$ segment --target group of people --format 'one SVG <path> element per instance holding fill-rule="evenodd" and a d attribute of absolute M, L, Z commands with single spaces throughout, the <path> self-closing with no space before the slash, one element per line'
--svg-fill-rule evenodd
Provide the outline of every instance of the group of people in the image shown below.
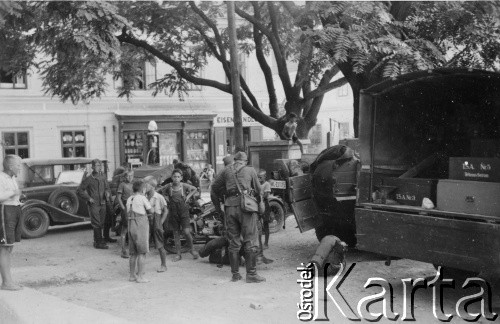
<path fill-rule="evenodd" d="M 190 227 L 190 221 L 188 201 L 198 190 L 194 185 L 182 182 L 185 172 L 177 168 L 172 171 L 171 181 L 163 186 L 161 194 L 157 192 L 158 184 L 156 179 L 150 176 L 134 181 L 134 170 L 127 170 L 121 175 L 122 179 L 117 187 L 116 202 L 121 208 L 120 224 L 121 248 L 121 257 L 130 259 L 130 280 L 140 283 L 149 282 L 144 276 L 145 259 L 149 249 L 151 239 L 159 252 L 161 264 L 157 272 L 163 272 L 167 271 L 166 258 L 166 251 L 164 245 L 165 231 L 169 228 L 173 230 L 177 253 L 172 261 L 181 261 L 181 253 L 180 230 L 184 232 L 191 253 L 194 259 L 198 259 L 198 253 L 194 250 Z M 92 161 L 92 173 L 84 179 L 77 190 L 77 194 L 88 202 L 92 225 L 94 232 L 94 247 L 98 249 L 108 249 L 107 243 L 117 241 L 109 237 L 109 230 L 111 226 L 110 213 L 105 211 L 109 202 L 110 192 L 107 180 L 101 173 L 101 162 L 97 159 Z"/>
<path fill-rule="evenodd" d="M 165 230 L 172 229 L 177 253 L 172 260 L 177 261 L 182 259 L 180 233 L 183 232 L 193 259 L 198 259 L 198 254 L 193 247 L 188 201 L 198 192 L 198 188 L 188 179 L 192 176 L 179 168 L 175 168 L 169 181 L 162 186 L 161 194 L 157 192 L 158 182 L 152 177 L 147 177 L 141 180 L 134 180 L 133 170 L 126 171 L 117 189 L 116 201 L 121 208 L 120 234 L 121 238 L 121 257 L 129 258 L 130 272 L 129 280 L 141 283 L 149 281 L 144 277 L 146 255 L 149 251 L 150 237 L 159 251 L 161 264 L 157 271 L 162 272 L 167 271 L 166 258 L 166 251 L 164 246 Z M 221 210 L 221 202 L 224 206 L 225 223 L 229 248 L 229 255 L 233 282 L 242 279 L 239 273 L 240 257 L 240 250 L 243 246 L 247 282 L 262 282 L 266 279 L 258 275 L 256 269 L 257 257 L 268 247 L 269 237 L 269 205 L 266 199 L 271 189 L 265 179 L 265 172 L 257 174 L 253 167 L 247 166 L 247 155 L 243 152 L 239 152 L 224 159 L 225 167 L 212 181 L 211 196 L 217 209 Z M 11 255 L 14 243 L 20 241 L 21 237 L 20 217 L 21 213 L 20 191 L 15 178 L 19 173 L 21 166 L 21 157 L 14 155 L 7 155 L 3 162 L 4 169 L 0 176 L 0 274 L 2 278 L 1 290 L 18 290 L 23 288 L 14 282 L 11 275 Z M 102 172 L 102 162 L 96 158 L 92 163 L 92 173 L 82 181 L 76 193 L 87 202 L 93 231 L 93 244 L 96 249 L 108 249 L 108 243 L 118 242 L 109 236 L 112 225 L 109 210 L 111 195 L 109 184 Z M 261 213 L 249 213 L 242 210 L 240 197 L 244 192 L 250 192 L 256 196 L 264 206 Z M 262 244 L 259 230 L 265 234 L 265 240 Z M 265 258 L 266 263 L 273 261 Z M 193 175 L 193 180 L 200 179 Z M 258 227 L 262 220 L 263 226 Z M 183 167 L 178 162 L 176 166 Z"/>

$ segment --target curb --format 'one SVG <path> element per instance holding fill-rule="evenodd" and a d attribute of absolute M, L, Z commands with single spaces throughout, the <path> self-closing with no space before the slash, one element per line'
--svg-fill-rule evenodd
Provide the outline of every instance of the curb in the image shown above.
<path fill-rule="evenodd" d="M 109 314 L 68 302 L 50 295 L 44 294 L 36 290 L 24 287 L 21 291 L 4 291 L 0 290 L 0 323 L 5 324 L 34 324 L 38 323 L 49 324 L 78 324 L 82 323 L 125 324 L 132 324 L 132 322 L 126 320 Z"/>

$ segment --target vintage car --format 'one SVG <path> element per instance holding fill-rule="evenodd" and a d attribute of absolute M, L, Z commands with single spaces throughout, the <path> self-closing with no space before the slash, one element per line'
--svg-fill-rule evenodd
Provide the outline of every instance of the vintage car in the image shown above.
<path fill-rule="evenodd" d="M 43 236 L 47 231 L 49 226 L 76 223 L 90 220 L 87 204 L 76 194 L 76 190 L 82 181 L 91 171 L 91 158 L 65 158 L 63 159 L 23 159 L 22 168 L 17 180 L 23 193 L 22 201 L 23 201 L 21 221 L 22 238 L 34 238 Z M 103 170 L 107 175 L 107 161 L 103 161 L 104 166 Z"/>

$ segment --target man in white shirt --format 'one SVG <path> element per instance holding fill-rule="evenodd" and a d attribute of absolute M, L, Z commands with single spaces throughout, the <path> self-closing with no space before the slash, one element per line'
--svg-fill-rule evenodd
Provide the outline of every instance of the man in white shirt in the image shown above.
<path fill-rule="evenodd" d="M 16 284 L 13 280 L 11 274 L 11 258 L 14 242 L 20 242 L 21 238 L 21 228 L 20 224 L 21 210 L 21 204 L 19 199 L 21 194 L 15 179 L 21 168 L 21 158 L 16 155 L 6 155 L 3 161 L 3 167 L 4 171 L 0 173 L 0 264 L 0 274 L 2 278 L 2 284 L 0 288 L 3 290 L 11 290 L 13 291 L 22 289 L 22 287 Z"/>

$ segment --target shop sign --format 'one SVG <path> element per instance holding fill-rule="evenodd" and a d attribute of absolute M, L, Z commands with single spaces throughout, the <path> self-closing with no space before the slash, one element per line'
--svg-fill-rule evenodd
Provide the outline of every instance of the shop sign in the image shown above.
<path fill-rule="evenodd" d="M 222 114 L 224 115 L 219 115 L 214 118 L 214 127 L 219 127 L 223 126 L 228 127 L 233 127 L 234 125 L 233 117 L 232 115 L 228 115 Z M 259 126 L 260 124 L 253 118 L 249 116 L 243 114 L 242 119 L 243 126 Z"/>

